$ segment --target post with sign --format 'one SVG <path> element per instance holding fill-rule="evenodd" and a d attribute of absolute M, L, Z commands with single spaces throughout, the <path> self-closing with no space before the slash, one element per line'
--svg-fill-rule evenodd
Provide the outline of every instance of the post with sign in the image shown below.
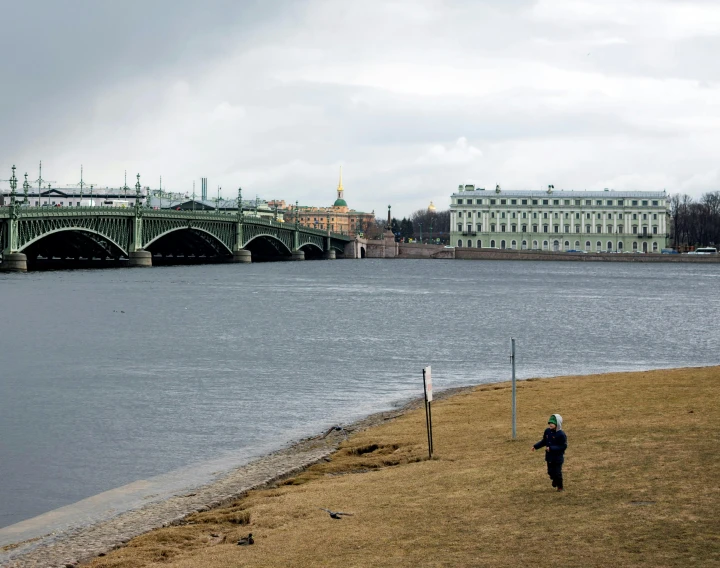
<path fill-rule="evenodd" d="M 429 458 L 432 459 L 433 449 L 432 422 L 431 406 L 432 398 L 432 386 L 431 367 L 429 366 L 423 369 L 423 378 L 425 398 L 426 422 L 428 441 Z"/>

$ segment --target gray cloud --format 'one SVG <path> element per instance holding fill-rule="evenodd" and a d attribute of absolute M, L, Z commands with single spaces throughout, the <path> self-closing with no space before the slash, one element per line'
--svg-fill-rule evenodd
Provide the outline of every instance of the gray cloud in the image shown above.
<path fill-rule="evenodd" d="M 249 193 L 318 205 L 332 201 L 338 166 L 343 163 L 349 205 L 366 210 L 383 210 L 390 200 L 400 214 L 425 206 L 431 198 L 442 206 L 457 183 L 470 181 L 491 187 L 496 181 L 506 188 L 538 188 L 548 183 L 567 188 L 663 189 L 697 193 L 716 189 L 720 176 L 713 150 L 719 143 L 718 68 L 712 59 L 720 46 L 720 6 L 712 2 L 642 1 L 629 5 L 619 0 L 536 0 L 449 2 L 439 0 L 259 2 L 214 0 L 202 3 L 155 0 L 151 2 L 31 1 L 19 3 L 0 0 L 0 9 L 12 26 L 0 39 L 0 72 L 8 84 L 0 92 L 0 169 L 14 163 L 33 172 L 42 157 L 49 178 L 65 183 L 78 181 L 81 162 L 91 180 L 102 185 L 121 184 L 124 169 L 142 172 L 144 182 L 156 186 L 161 174 L 166 187 L 185 191 L 202 175 L 231 195 L 240 184 Z"/>

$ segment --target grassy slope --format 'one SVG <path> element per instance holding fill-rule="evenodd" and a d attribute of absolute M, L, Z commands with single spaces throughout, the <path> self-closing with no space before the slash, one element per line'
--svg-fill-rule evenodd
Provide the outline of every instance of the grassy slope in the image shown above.
<path fill-rule="evenodd" d="M 720 367 L 533 380 L 521 382 L 518 391 L 518 440 L 510 441 L 510 385 L 483 386 L 433 405 L 436 460 L 427 461 L 423 411 L 413 411 L 394 421 L 353 436 L 330 461 L 316 466 L 280 487 L 253 492 L 228 508 L 195 514 L 186 525 L 154 531 L 93 562 L 92 567 L 171 566 L 176 568 L 246 566 L 278 567 L 303 566 L 531 566 L 696 566 L 720 564 Z M 530 445 L 540 438 L 548 416 L 555 411 L 563 415 L 570 444 L 565 465 L 566 493 L 555 493 L 546 475 L 542 452 L 530 452 Z M 317 507 L 353 512 L 354 516 L 334 521 Z M 233 543 L 252 530 L 256 545 L 242 548 Z"/>

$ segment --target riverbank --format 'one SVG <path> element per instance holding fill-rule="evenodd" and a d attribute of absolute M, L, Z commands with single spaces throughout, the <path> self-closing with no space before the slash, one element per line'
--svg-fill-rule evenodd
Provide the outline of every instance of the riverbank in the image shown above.
<path fill-rule="evenodd" d="M 322 566 L 330 563 L 347 566 L 507 566 L 551 564 L 579 566 L 711 566 L 720 561 L 720 488 L 719 433 L 720 367 L 710 367 L 520 381 L 518 391 L 518 440 L 510 441 L 510 389 L 507 383 L 477 386 L 435 403 L 433 410 L 436 459 L 428 461 L 422 408 L 374 416 L 370 423 L 358 424 L 346 441 L 341 430 L 305 442 L 317 448 L 320 461 L 234 499 L 241 486 L 225 486 L 226 502 L 175 520 L 172 526 L 154 530 L 89 563 L 93 568 L 163 566 L 182 568 L 193 566 Z M 565 468 L 566 493 L 554 493 L 545 474 L 542 455 L 530 452 L 530 445 L 540 437 L 548 415 L 557 411 L 565 417 L 569 446 Z M 350 512 L 354 515 L 333 521 L 320 507 Z M 234 543 L 252 531 L 256 545 L 241 548 Z M 333 435 L 340 448 L 337 452 L 321 445 Z M 49 566 L 49 562 L 32 564 L 29 557 L 16 566 Z"/>

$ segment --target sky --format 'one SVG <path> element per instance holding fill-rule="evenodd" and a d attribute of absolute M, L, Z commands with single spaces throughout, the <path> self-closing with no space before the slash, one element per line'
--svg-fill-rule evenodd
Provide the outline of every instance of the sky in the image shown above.
<path fill-rule="evenodd" d="M 164 189 L 190 193 L 207 176 L 210 194 L 234 199 L 240 186 L 244 196 L 322 206 L 333 204 L 340 166 L 349 207 L 384 215 L 389 204 L 398 218 L 434 202 L 442 210 L 459 184 L 508 189 L 568 189 L 663 190 L 695 196 L 720 189 L 720 3 L 715 0 L 347 0 L 105 0 L 0 0 L 3 28 L 0 38 L 0 178 L 9 179 L 13 163 L 33 181 L 43 160 L 43 178 L 57 186 L 78 183 L 82 164 L 85 182 L 103 186 L 122 186 L 125 170 L 131 183 L 140 172 L 142 185 Z"/>

